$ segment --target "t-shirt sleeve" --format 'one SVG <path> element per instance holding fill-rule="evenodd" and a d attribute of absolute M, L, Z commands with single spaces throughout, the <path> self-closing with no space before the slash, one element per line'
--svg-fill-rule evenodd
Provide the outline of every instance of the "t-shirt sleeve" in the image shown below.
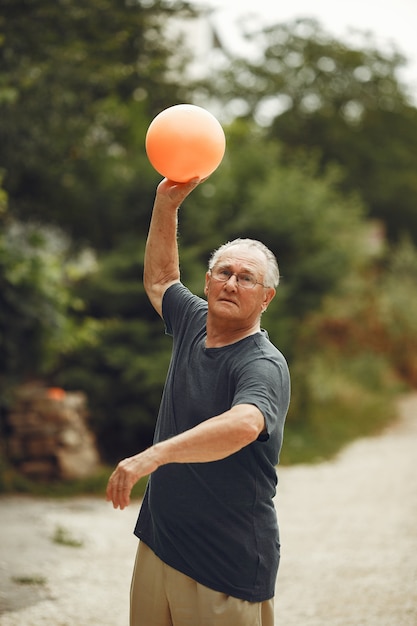
<path fill-rule="evenodd" d="M 185 329 L 190 322 L 191 318 L 196 315 L 204 315 L 207 309 L 207 305 L 206 301 L 193 294 L 181 283 L 175 283 L 168 288 L 164 295 L 162 303 L 162 314 L 165 325 L 165 330 L 166 334 L 173 336 Z"/>
<path fill-rule="evenodd" d="M 284 358 L 259 357 L 251 362 L 240 371 L 233 401 L 233 406 L 240 404 L 254 404 L 261 412 L 265 418 L 266 432 L 259 437 L 260 441 L 267 440 L 272 433 L 278 431 L 282 437 L 285 419 L 288 410 L 290 394 L 290 384 L 288 368 Z"/>

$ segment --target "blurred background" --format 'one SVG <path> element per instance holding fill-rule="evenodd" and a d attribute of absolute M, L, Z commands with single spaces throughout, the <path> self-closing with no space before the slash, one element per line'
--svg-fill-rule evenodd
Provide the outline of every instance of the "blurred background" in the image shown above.
<path fill-rule="evenodd" d="M 203 106 L 217 116 L 227 135 L 226 155 L 219 169 L 188 199 L 180 214 L 181 279 L 193 291 L 202 296 L 208 254 L 225 241 L 238 236 L 259 238 L 276 253 L 283 278 L 277 294 L 262 321 L 272 340 L 286 356 L 292 373 L 293 392 L 281 462 L 287 464 L 331 458 L 347 441 L 378 431 L 394 419 L 397 395 L 417 387 L 417 117 L 415 85 L 407 68 L 414 65 L 394 39 L 389 42 L 367 27 L 346 38 L 315 15 L 290 16 L 261 12 L 258 20 L 224 15 L 215 3 L 138 0 L 90 0 L 1 0 L 0 15 L 0 491 L 33 491 L 38 483 L 76 478 L 77 453 L 88 441 L 84 477 L 92 478 L 120 459 L 150 445 L 171 348 L 162 323 L 148 302 L 142 286 L 143 252 L 158 176 L 145 157 L 144 138 L 151 119 L 166 107 L 185 102 Z M 93 479 L 83 489 L 94 489 Z"/>

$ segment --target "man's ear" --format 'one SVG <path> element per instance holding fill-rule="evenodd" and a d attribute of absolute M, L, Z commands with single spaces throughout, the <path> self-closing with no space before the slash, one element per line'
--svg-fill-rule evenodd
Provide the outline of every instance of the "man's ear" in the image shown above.
<path fill-rule="evenodd" d="M 211 272 L 207 271 L 205 277 L 205 282 L 204 293 L 206 297 L 208 295 L 209 285 L 211 277 L 210 273 Z"/>
<path fill-rule="evenodd" d="M 275 296 L 276 293 L 276 289 L 272 287 L 269 287 L 265 289 L 264 299 L 262 305 L 262 312 L 266 311 L 270 303 Z"/>

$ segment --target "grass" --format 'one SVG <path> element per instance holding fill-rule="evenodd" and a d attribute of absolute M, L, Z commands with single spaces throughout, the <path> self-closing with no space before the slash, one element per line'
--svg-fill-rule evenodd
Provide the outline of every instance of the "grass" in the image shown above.
<path fill-rule="evenodd" d="M 45 577 L 41 576 L 14 576 L 13 578 L 12 576 L 12 581 L 16 583 L 16 584 L 23 585 L 42 586 L 46 584 L 47 583 L 47 579 Z"/>
<path fill-rule="evenodd" d="M 57 526 L 54 533 L 52 537 L 52 541 L 57 544 L 69 547 L 78 548 L 83 546 L 84 542 L 76 539 L 72 536 L 68 530 L 61 526 Z"/>
<path fill-rule="evenodd" d="M 297 378 L 294 384 L 309 384 L 308 389 L 303 398 L 303 402 L 295 400 L 290 407 L 285 428 L 284 441 L 281 457 L 281 465 L 288 465 L 303 463 L 315 463 L 333 458 L 348 444 L 359 438 L 376 435 L 395 420 L 397 415 L 396 402 L 400 388 L 395 380 L 384 385 L 378 380 L 374 382 L 369 380 L 370 375 L 369 370 L 363 373 L 362 380 L 368 377 L 366 386 L 361 384 L 360 376 L 352 376 L 346 364 L 338 370 L 336 366 L 332 371 L 326 368 L 320 371 L 321 362 L 317 361 L 309 372 L 304 373 L 303 379 Z M 372 373 L 376 368 L 370 368 Z"/>

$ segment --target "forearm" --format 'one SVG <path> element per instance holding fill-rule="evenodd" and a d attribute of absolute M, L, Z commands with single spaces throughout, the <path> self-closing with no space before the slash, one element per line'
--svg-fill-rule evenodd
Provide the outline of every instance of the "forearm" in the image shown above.
<path fill-rule="evenodd" d="M 106 491 L 107 500 L 112 501 L 115 508 L 124 508 L 130 503 L 130 493 L 133 486 L 140 478 L 152 473 L 161 466 L 170 463 L 191 463 L 210 462 L 226 458 L 256 440 L 265 427 L 263 415 L 255 406 L 245 404 L 237 406 L 222 414 L 206 421 L 187 431 L 152 446 L 145 451 L 121 461 L 111 476 Z"/>
<path fill-rule="evenodd" d="M 191 463 L 210 462 L 222 459 L 236 452 L 257 439 L 264 426 L 264 420 L 262 414 L 253 405 L 239 405 L 220 415 L 203 422 L 197 426 L 174 437 L 154 445 L 154 453 L 158 466 L 170 463 Z"/>
<path fill-rule="evenodd" d="M 162 297 L 166 289 L 173 283 L 178 281 L 180 277 L 177 237 L 178 210 L 182 202 L 196 186 L 199 181 L 195 180 L 181 185 L 165 179 L 158 185 L 145 249 L 144 270 L 144 283 L 145 289 L 153 305 L 159 313 L 161 313 Z"/>
<path fill-rule="evenodd" d="M 145 250 L 144 267 L 144 282 L 145 288 L 151 289 L 154 284 L 162 284 L 179 278 L 179 262 L 177 240 L 178 206 L 167 197 L 157 193 L 154 204 Z"/>

